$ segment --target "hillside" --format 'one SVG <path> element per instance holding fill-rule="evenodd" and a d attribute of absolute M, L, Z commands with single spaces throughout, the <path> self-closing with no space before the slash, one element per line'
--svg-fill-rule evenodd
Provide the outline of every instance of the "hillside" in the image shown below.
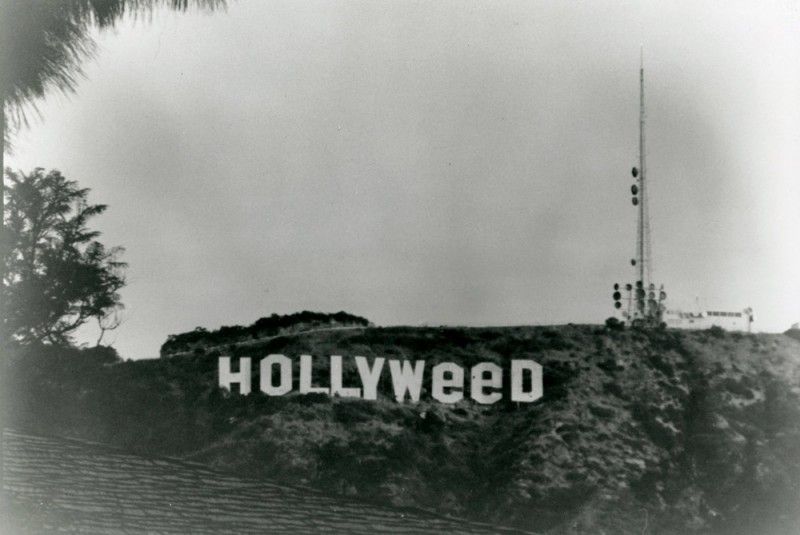
<path fill-rule="evenodd" d="M 284 315 L 273 314 L 268 317 L 263 317 L 248 326 L 224 326 L 212 331 L 200 327 L 188 332 L 170 335 L 160 349 L 160 357 L 170 357 L 186 355 L 193 353 L 201 354 L 206 351 L 232 343 L 252 343 L 282 335 L 299 333 L 311 330 L 333 330 L 343 328 L 365 327 L 370 325 L 368 319 L 341 311 L 333 314 L 305 311 L 299 313 Z"/>
<path fill-rule="evenodd" d="M 44 347 L 27 355 L 20 351 L 4 360 L 4 403 L 8 424 L 42 434 L 74 436 L 122 447 L 136 453 L 176 456 L 242 475 L 262 477 L 395 505 L 417 507 L 548 533 L 795 533 L 800 516 L 800 341 L 781 335 L 749 335 L 712 330 L 699 332 L 610 330 L 598 326 L 570 325 L 554 327 L 475 328 L 374 328 L 320 331 L 225 348 L 228 355 L 259 357 L 269 353 L 390 357 L 426 360 L 426 367 L 446 360 L 467 366 L 484 360 L 502 364 L 510 358 L 532 358 L 544 367 L 544 397 L 536 403 L 516 405 L 505 400 L 487 407 L 464 401 L 452 406 L 435 403 L 426 394 L 418 404 L 401 404 L 384 397 L 375 402 L 293 394 L 277 398 L 231 395 L 216 388 L 218 349 L 165 359 L 116 363 L 108 350 L 67 351 Z M 354 369 L 345 368 L 345 381 L 353 380 Z M 316 379 L 323 381 L 327 371 L 319 368 Z"/>

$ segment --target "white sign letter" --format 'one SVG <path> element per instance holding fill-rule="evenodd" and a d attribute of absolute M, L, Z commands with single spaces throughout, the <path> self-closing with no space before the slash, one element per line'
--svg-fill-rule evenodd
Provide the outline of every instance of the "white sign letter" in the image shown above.
<path fill-rule="evenodd" d="M 398 360 L 391 359 L 389 361 L 391 376 L 396 399 L 399 403 L 404 401 L 406 391 L 408 391 L 412 401 L 417 402 L 419 399 L 423 376 L 425 361 L 416 361 L 413 370 L 409 361 L 403 360 L 402 370 Z"/>
<path fill-rule="evenodd" d="M 355 360 L 361 380 L 363 388 L 363 398 L 370 400 L 377 400 L 377 388 L 385 358 L 381 357 L 376 358 L 372 369 L 370 370 L 366 357 L 360 356 L 355 356 Z"/>
<path fill-rule="evenodd" d="M 535 401 L 543 396 L 543 385 L 542 366 L 534 361 L 530 360 L 512 360 L 511 375 L 511 400 L 521 402 L 531 402 Z M 525 370 L 530 370 L 531 386 L 529 391 L 525 392 L 523 389 L 523 378 Z"/>
<path fill-rule="evenodd" d="M 239 384 L 239 390 L 240 394 L 245 395 L 249 394 L 251 390 L 251 362 L 249 357 L 240 357 L 239 364 L 240 371 L 236 373 L 231 372 L 231 361 L 230 357 L 219 357 L 218 361 L 219 377 L 219 387 L 230 390 L 231 384 Z"/>
<path fill-rule="evenodd" d="M 292 364 L 290 359 L 283 355 L 279 354 L 271 354 L 261 360 L 260 365 L 260 387 L 261 391 L 270 396 L 280 396 L 289 392 L 292 387 Z M 272 379 L 272 372 L 274 364 L 278 364 L 280 368 L 280 381 L 279 385 L 275 386 Z"/>
<path fill-rule="evenodd" d="M 502 395 L 500 392 L 484 393 L 484 388 L 488 387 L 496 389 L 502 388 L 502 370 L 498 365 L 488 362 L 483 362 L 473 366 L 471 374 L 471 397 L 477 402 L 483 404 L 492 404 L 501 399 Z M 490 378 L 485 380 L 484 376 L 485 371 L 490 373 Z"/>
<path fill-rule="evenodd" d="M 300 379 L 299 390 L 301 394 L 316 393 L 329 393 L 328 389 L 324 387 L 312 387 L 312 365 L 313 360 L 311 355 L 300 355 Z"/>
<path fill-rule="evenodd" d="M 342 357 L 337 355 L 332 355 L 330 358 L 330 367 L 331 395 L 338 395 L 342 397 L 353 397 L 358 398 L 361 394 L 361 390 L 355 387 L 345 388 L 342 385 L 343 380 L 342 373 Z"/>
<path fill-rule="evenodd" d="M 456 403 L 463 399 L 463 391 L 464 373 L 463 368 L 452 362 L 444 362 L 433 367 L 432 374 L 432 397 L 442 403 Z M 457 388 L 460 390 L 453 390 L 449 392 L 445 392 L 445 388 Z M 444 373 L 449 373 L 450 377 L 446 379 Z"/>

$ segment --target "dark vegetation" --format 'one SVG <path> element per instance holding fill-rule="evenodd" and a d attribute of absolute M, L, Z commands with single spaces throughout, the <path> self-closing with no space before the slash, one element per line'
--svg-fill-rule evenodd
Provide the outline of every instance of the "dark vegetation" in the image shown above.
<path fill-rule="evenodd" d="M 118 313 L 122 308 L 118 292 L 125 284 L 124 270 L 127 265 L 118 259 L 124 249 L 120 247 L 107 248 L 97 239 L 101 232 L 88 228 L 89 221 L 106 210 L 106 205 L 88 203 L 89 189 L 79 187 L 76 181 L 67 179 L 58 171 L 38 168 L 28 173 L 4 171 L 10 185 L 3 215 L 2 250 L 3 279 L 0 294 L 4 314 L 0 314 L 0 338 L 9 338 L 25 344 L 46 342 L 63 345 L 70 342 L 72 333 L 87 321 L 96 320 L 103 331 L 116 327 L 119 323 Z"/>
<path fill-rule="evenodd" d="M 143 454 L 179 456 L 242 475 L 263 477 L 396 505 L 409 505 L 550 533 L 645 533 L 794 534 L 800 514 L 800 342 L 787 336 L 717 332 L 648 331 L 572 325 L 556 327 L 483 328 L 469 329 L 404 327 L 330 331 L 276 338 L 245 347 L 233 346 L 227 354 L 257 358 L 269 353 L 331 355 L 426 359 L 426 368 L 445 360 L 466 366 L 486 360 L 505 365 L 510 358 L 533 358 L 544 366 L 545 397 L 536 403 L 481 406 L 467 400 L 450 406 L 431 401 L 428 384 L 419 404 L 399 404 L 383 395 L 377 402 L 292 394 L 274 399 L 257 392 L 243 397 L 216 388 L 218 349 L 151 361 L 119 362 L 111 349 L 16 348 L 3 358 L 3 408 L 10 425 L 37 433 L 74 436 L 115 445 Z M 327 384 L 327 359 L 319 359 L 314 381 Z M 359 384 L 351 361 L 346 357 L 345 384 Z M 392 394 L 387 375 L 379 391 Z"/>
<path fill-rule="evenodd" d="M 160 351 L 161 356 L 167 356 L 177 353 L 187 352 L 200 348 L 213 347 L 225 344 L 275 336 L 292 330 L 307 329 L 336 326 L 369 326 L 369 321 L 365 318 L 342 311 L 331 314 L 317 312 L 304 311 L 287 315 L 272 314 L 268 317 L 262 317 L 249 326 L 224 326 L 216 330 L 210 331 L 200 326 L 191 331 L 175 335 L 169 335 L 166 342 L 161 346 Z"/>

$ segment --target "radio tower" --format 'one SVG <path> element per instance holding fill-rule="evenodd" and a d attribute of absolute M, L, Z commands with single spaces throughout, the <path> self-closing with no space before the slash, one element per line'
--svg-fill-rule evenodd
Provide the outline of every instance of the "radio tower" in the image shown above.
<path fill-rule="evenodd" d="M 630 260 L 635 269 L 635 284 L 624 284 L 627 295 L 627 310 L 622 310 L 622 315 L 633 325 L 654 327 L 661 326 L 666 294 L 662 285 L 656 294 L 656 286 L 652 283 L 651 262 L 650 225 L 648 207 L 646 172 L 644 73 L 643 52 L 640 61 L 639 157 L 638 167 L 632 168 L 632 174 L 636 181 L 631 187 L 632 204 L 638 208 L 636 246 L 635 258 Z M 616 308 L 621 309 L 622 289 L 618 283 L 614 285 L 614 299 Z"/>
<path fill-rule="evenodd" d="M 637 275 L 636 309 L 637 315 L 644 316 L 646 308 L 646 296 L 642 290 L 646 289 L 649 277 L 649 222 L 647 209 L 645 153 L 645 114 L 643 55 L 643 50 L 640 54 L 640 102 L 639 125 L 639 171 L 637 180 L 639 192 L 638 207 L 636 263 Z"/>

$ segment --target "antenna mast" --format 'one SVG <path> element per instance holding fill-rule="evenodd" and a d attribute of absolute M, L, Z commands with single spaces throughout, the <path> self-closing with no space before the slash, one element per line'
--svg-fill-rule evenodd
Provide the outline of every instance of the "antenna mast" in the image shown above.
<path fill-rule="evenodd" d="M 645 160 L 645 116 L 643 50 L 640 54 L 640 103 L 639 126 L 639 197 L 637 233 L 637 251 L 636 255 L 637 273 L 637 287 L 646 291 L 647 287 L 645 264 L 646 260 L 645 253 L 646 243 L 645 222 L 646 215 L 645 208 L 646 203 Z M 636 310 L 642 317 L 645 313 L 646 299 L 644 292 L 637 292 Z"/>
<path fill-rule="evenodd" d="M 631 259 L 631 263 L 635 268 L 635 284 L 614 284 L 614 306 L 631 325 L 645 327 L 657 327 L 663 325 L 662 320 L 666 295 L 662 284 L 658 290 L 652 282 L 650 231 L 648 201 L 646 194 L 647 181 L 646 183 L 645 110 L 643 52 L 640 61 L 639 157 L 638 168 L 634 167 L 631 172 L 636 182 L 631 186 L 632 204 L 638 208 L 636 246 L 635 258 Z M 628 310 L 622 310 L 622 288 L 627 292 Z"/>

